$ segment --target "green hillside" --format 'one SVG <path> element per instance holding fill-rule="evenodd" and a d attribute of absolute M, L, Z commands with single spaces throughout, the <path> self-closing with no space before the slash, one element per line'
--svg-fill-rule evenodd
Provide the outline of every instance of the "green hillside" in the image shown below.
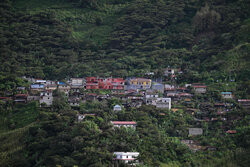
<path fill-rule="evenodd" d="M 250 99 L 250 0 L 90 0 L 0 0 L 0 97 L 11 96 L 17 93 L 17 87 L 22 86 L 30 87 L 29 83 L 19 77 L 23 76 L 54 80 L 65 80 L 72 77 L 100 76 L 105 77 L 145 77 L 145 72 L 155 72 L 155 78 L 163 78 L 165 83 L 183 85 L 189 83 L 204 83 L 208 86 L 207 95 L 194 95 L 191 104 L 186 104 L 183 98 L 179 104 L 172 105 L 178 109 L 174 112 L 143 105 L 139 108 L 131 108 L 118 114 L 112 111 L 113 104 L 123 104 L 119 99 L 108 99 L 101 101 L 86 102 L 78 107 L 78 111 L 66 104 L 65 97 L 57 99 L 51 108 L 40 108 L 37 103 L 15 104 L 9 101 L 0 101 L 0 167 L 13 166 L 41 167 L 46 166 L 80 167 L 85 166 L 95 167 L 112 166 L 114 157 L 111 152 L 120 151 L 140 151 L 141 166 L 152 167 L 189 167 L 212 166 L 249 167 L 250 139 L 249 112 L 242 109 L 236 101 L 221 101 L 231 103 L 235 106 L 225 115 L 230 122 L 223 122 L 222 117 L 217 121 L 213 122 L 200 121 L 193 118 L 204 115 L 211 119 L 216 115 L 214 106 L 217 101 L 221 99 L 220 91 L 232 91 L 235 99 Z M 136 130 L 123 128 L 114 130 L 110 124 L 110 120 L 133 120 L 137 122 Z M 163 74 L 163 70 L 168 67 L 181 69 L 184 74 L 178 75 L 175 81 L 167 81 Z M 182 138 L 196 140 L 203 151 L 192 151 L 185 145 L 181 143 Z M 204 128 L 204 136 L 188 137 L 188 128 L 197 126 Z M 75 120 L 77 112 L 84 114 L 93 112 L 97 116 L 90 116 L 80 123 Z M 227 129 L 237 130 L 237 134 L 226 134 Z M 191 114 L 187 112 L 190 106 L 196 110 Z M 98 93 L 97 90 L 83 93 Z M 205 113 L 196 111 L 204 109 Z M 103 95 L 108 93 L 103 91 Z"/>
<path fill-rule="evenodd" d="M 183 81 L 197 80 L 222 79 L 232 76 L 241 79 L 250 72 L 245 68 L 248 64 L 241 60 L 248 60 L 249 24 L 249 4 L 245 1 L 211 1 L 207 2 L 199 1 L 148 1 L 133 0 L 115 1 L 96 1 L 92 0 L 84 1 L 65 0 L 61 1 L 37 1 L 33 0 L 27 1 L 15 0 L 2 2 L 1 27 L 1 45 L 2 61 L 1 72 L 19 75 L 24 75 L 43 78 L 43 77 L 55 79 L 73 76 L 88 76 L 92 75 L 109 76 L 133 76 L 140 75 L 148 71 L 157 71 L 168 66 L 182 68 L 187 74 Z M 235 64 L 236 58 L 241 67 L 237 70 L 231 69 Z M 236 54 L 245 54 L 246 56 L 239 60 Z M 199 76 L 194 74 L 198 72 Z"/>

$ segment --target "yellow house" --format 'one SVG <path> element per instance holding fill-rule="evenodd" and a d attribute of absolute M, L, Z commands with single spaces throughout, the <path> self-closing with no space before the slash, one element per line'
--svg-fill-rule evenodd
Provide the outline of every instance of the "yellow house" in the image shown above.
<path fill-rule="evenodd" d="M 152 83 L 151 79 L 139 78 L 132 78 L 134 79 L 129 79 L 129 85 L 128 85 L 130 89 L 147 89 L 151 88 L 151 83 Z"/>

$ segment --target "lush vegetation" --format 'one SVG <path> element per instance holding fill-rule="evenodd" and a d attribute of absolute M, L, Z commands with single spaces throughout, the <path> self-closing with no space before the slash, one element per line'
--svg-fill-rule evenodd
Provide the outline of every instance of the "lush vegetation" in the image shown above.
<path fill-rule="evenodd" d="M 58 95 L 60 98 L 53 105 L 51 109 L 37 109 L 36 103 L 32 103 L 18 107 L 18 111 L 14 111 L 4 115 L 1 114 L 6 120 L 1 127 L 5 127 L 4 131 L 0 134 L 1 148 L 0 161 L 2 166 L 54 166 L 58 165 L 67 166 L 109 166 L 113 163 L 112 152 L 119 151 L 136 151 L 140 152 L 139 160 L 144 164 L 141 166 L 248 166 L 250 162 L 248 157 L 249 153 L 249 115 L 238 108 L 227 114 L 228 120 L 236 115 L 240 120 L 229 123 L 229 124 L 222 121 L 215 122 L 197 122 L 192 115 L 185 111 L 181 110 L 174 112 L 170 112 L 167 110 L 157 109 L 152 106 L 143 106 L 137 109 L 133 108 L 116 113 L 111 109 L 115 104 L 120 103 L 118 99 L 89 102 L 82 104 L 78 111 L 72 110 L 68 105 L 64 103 L 62 95 Z M 193 152 L 180 142 L 181 139 L 192 139 L 200 142 L 201 146 L 211 146 L 217 149 L 212 151 L 205 151 Z M 128 128 L 113 129 L 110 122 L 115 120 L 124 121 L 128 121 L 132 120 L 137 122 L 136 130 Z M 202 127 L 205 135 L 193 137 L 188 137 L 188 127 L 196 127 Z M 77 112 L 97 114 L 94 116 L 87 116 L 82 122 L 78 122 L 76 116 Z M 237 134 L 230 135 L 220 128 L 224 125 L 237 130 Z M 64 104 L 62 108 L 58 108 L 58 104 Z M 213 112 L 208 114 L 212 116 Z"/>
<path fill-rule="evenodd" d="M 206 96 L 196 96 L 192 107 L 198 108 L 200 102 L 212 102 L 219 100 L 218 91 L 233 91 L 237 98 L 250 98 L 250 55 L 249 33 L 250 34 L 249 0 L 151 0 L 1 0 L 0 5 L 0 96 L 12 95 L 18 86 L 27 86 L 27 83 L 18 77 L 25 76 L 58 80 L 70 77 L 101 76 L 116 76 L 120 77 L 135 76 L 142 76 L 147 72 L 152 71 L 160 78 L 165 67 L 181 68 L 185 75 L 179 75 L 176 83 L 181 84 L 195 82 L 205 82 L 211 88 Z M 65 101 L 65 97 L 60 97 L 54 103 L 52 109 L 41 109 L 34 103 L 16 106 L 10 102 L 0 103 L 0 166 L 54 166 L 58 165 L 67 166 L 107 166 L 112 164 L 112 151 L 138 151 L 144 166 L 249 166 L 249 121 L 249 113 L 244 112 L 238 107 L 228 114 L 228 118 L 237 116 L 241 119 L 225 125 L 237 130 L 237 135 L 226 135 L 221 129 L 223 122 L 219 121 L 214 124 L 202 122 L 197 125 L 204 129 L 204 136 L 194 138 L 204 146 L 215 146 L 217 151 L 192 152 L 184 145 L 180 143 L 181 139 L 187 138 L 187 128 L 198 124 L 191 115 L 185 112 L 185 108 L 174 113 L 164 110 L 159 110 L 149 106 L 143 106 L 138 109 L 131 109 L 117 114 L 112 111 L 112 107 L 118 100 L 112 100 L 82 104 L 79 113 L 96 113 L 95 117 L 88 116 L 82 123 L 76 123 L 76 113 Z M 136 130 L 122 128 L 113 130 L 110 124 L 110 120 L 135 120 L 138 124 Z M 206 113 L 196 113 L 196 117 L 211 116 L 215 113 L 212 109 L 208 109 Z"/>
<path fill-rule="evenodd" d="M 153 71 L 160 74 L 162 69 L 169 66 L 182 69 L 186 73 L 179 82 L 192 81 L 202 81 L 211 82 L 236 80 L 238 84 L 238 89 L 244 88 L 249 92 L 249 68 L 249 23 L 249 3 L 245 1 L 225 1 L 221 0 L 211 1 L 200 1 L 196 0 L 190 1 L 139 0 L 107 1 L 86 0 L 40 1 L 5 0 L 0 3 L 1 13 L 0 43 L 1 59 L 1 83 L 13 82 L 13 77 L 23 75 L 51 79 L 62 79 L 66 77 L 89 76 L 93 75 L 106 76 L 118 76 L 122 77 L 143 75 L 146 71 Z"/>

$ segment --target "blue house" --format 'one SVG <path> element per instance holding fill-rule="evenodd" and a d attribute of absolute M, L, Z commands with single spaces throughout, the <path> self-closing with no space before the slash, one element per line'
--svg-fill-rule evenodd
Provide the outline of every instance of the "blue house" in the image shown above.
<path fill-rule="evenodd" d="M 154 82 L 153 81 L 151 88 L 153 90 L 155 90 L 159 92 L 164 93 L 164 85 L 160 83 Z"/>
<path fill-rule="evenodd" d="M 44 89 L 44 85 L 42 84 L 31 84 L 31 89 Z"/>

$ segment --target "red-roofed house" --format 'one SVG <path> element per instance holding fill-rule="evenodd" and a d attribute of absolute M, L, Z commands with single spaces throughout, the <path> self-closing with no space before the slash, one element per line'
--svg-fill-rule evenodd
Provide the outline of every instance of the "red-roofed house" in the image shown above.
<path fill-rule="evenodd" d="M 227 130 L 226 133 L 231 134 L 236 134 L 238 132 L 235 130 Z"/>
<path fill-rule="evenodd" d="M 114 90 L 123 90 L 124 88 L 124 82 L 126 81 L 121 78 L 105 78 L 91 77 L 87 77 L 86 80 L 86 89 L 97 89 Z"/>
<path fill-rule="evenodd" d="M 129 128 L 136 128 L 136 122 L 132 121 L 111 121 L 111 123 L 112 123 L 114 127 L 118 127 L 118 128 L 122 127 Z"/>

